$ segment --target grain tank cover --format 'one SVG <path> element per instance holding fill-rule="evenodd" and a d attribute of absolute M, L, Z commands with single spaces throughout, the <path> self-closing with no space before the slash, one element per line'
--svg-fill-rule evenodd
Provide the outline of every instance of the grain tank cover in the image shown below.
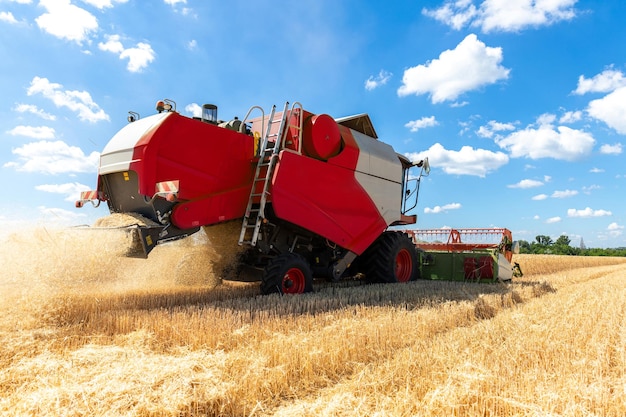
<path fill-rule="evenodd" d="M 376 139 L 378 138 L 377 134 L 374 128 L 370 118 L 368 114 L 361 114 L 335 119 L 338 124 L 345 126 L 351 129 Z"/>

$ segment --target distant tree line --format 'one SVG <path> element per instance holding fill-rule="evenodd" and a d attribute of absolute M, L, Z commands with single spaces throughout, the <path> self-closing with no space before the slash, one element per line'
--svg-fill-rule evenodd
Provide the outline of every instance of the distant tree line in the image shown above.
<path fill-rule="evenodd" d="M 538 235 L 533 242 L 522 240 L 518 241 L 521 254 L 546 254 L 565 255 L 588 256 L 603 256 L 626 257 L 626 248 L 587 248 L 581 245 L 583 247 L 572 247 L 570 238 L 566 235 L 562 235 L 554 242 L 549 236 L 543 235 Z"/>

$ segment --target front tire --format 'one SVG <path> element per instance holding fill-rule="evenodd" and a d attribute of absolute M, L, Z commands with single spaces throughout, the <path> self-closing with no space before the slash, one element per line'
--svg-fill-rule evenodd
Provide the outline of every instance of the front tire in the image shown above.
<path fill-rule="evenodd" d="M 364 254 L 366 278 L 368 282 L 379 282 L 386 283 L 407 282 L 415 280 L 419 275 L 419 265 L 417 249 L 409 237 L 409 236 L 401 232 L 385 232 L 368 248 Z"/>
<path fill-rule="evenodd" d="M 311 267 L 303 256 L 293 253 L 288 252 L 279 255 L 272 259 L 266 267 L 262 278 L 261 289 L 262 294 L 280 293 L 283 294 L 299 294 L 312 291 L 313 287 L 313 279 Z"/>

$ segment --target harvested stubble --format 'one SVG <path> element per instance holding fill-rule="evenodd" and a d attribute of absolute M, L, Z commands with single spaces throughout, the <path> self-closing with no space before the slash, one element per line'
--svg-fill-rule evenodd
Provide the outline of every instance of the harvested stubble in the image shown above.
<path fill-rule="evenodd" d="M 260 296 L 256 284 L 188 285 L 176 276 L 177 260 L 190 249 L 204 250 L 189 242 L 156 248 L 149 260 L 119 260 L 101 247 L 92 254 L 81 237 L 71 237 L 83 242 L 68 253 L 58 242 L 65 232 L 55 232 L 53 245 L 47 238 L 54 232 L 45 232 L 42 246 L 34 239 L 15 253 L 15 245 L 4 247 L 1 256 L 18 260 L 0 283 L 17 303 L 5 302 L 0 306 L 0 414 L 113 415 L 486 415 L 501 416 L 534 415 L 586 415 L 621 416 L 626 413 L 626 327 L 626 279 L 623 274 L 624 264 L 575 267 L 580 258 L 552 258 L 553 275 L 531 273 L 534 261 L 544 262 L 544 258 L 518 258 L 527 276 L 508 286 L 419 281 L 405 285 L 322 285 L 316 293 L 296 297 Z"/>

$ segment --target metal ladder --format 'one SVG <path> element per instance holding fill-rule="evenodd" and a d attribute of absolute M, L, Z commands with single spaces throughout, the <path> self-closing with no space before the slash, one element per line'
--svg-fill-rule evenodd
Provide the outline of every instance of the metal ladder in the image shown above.
<path fill-rule="evenodd" d="M 274 119 L 276 108 L 274 104 L 268 119 L 268 125 L 264 135 L 261 138 L 261 144 L 259 150 L 259 157 L 255 172 L 251 191 L 242 224 L 238 245 L 246 245 L 256 246 L 259 236 L 260 227 L 265 217 L 265 208 L 267 201 L 269 185 L 282 145 L 283 135 L 288 115 L 288 110 L 289 102 L 286 102 L 281 117 Z M 271 133 L 272 127 L 276 122 L 280 122 L 277 133 Z M 259 199 L 258 207 L 254 207 L 254 201 Z M 257 193 L 257 190 L 262 183 L 262 191 Z M 249 231 L 252 231 L 251 237 L 247 238 L 250 234 Z M 270 138 L 276 139 L 270 142 Z"/>

